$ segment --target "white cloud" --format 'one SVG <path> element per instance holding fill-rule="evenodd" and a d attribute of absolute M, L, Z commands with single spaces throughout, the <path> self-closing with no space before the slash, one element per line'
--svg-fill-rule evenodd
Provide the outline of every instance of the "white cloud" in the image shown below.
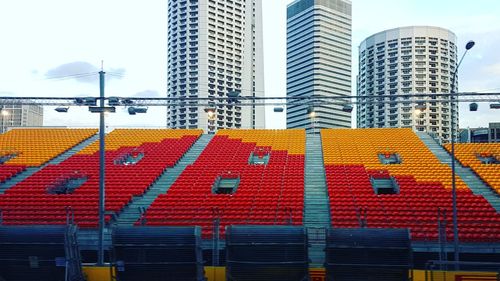
<path fill-rule="evenodd" d="M 99 68 L 87 62 L 77 61 L 63 64 L 56 67 L 48 70 L 45 74 L 45 78 L 50 79 L 57 79 L 61 80 L 66 79 L 74 80 L 78 82 L 94 84 L 99 82 Z M 110 81 L 114 79 L 121 79 L 125 73 L 125 68 L 110 68 L 106 72 L 109 74 L 105 76 L 107 81 Z"/>

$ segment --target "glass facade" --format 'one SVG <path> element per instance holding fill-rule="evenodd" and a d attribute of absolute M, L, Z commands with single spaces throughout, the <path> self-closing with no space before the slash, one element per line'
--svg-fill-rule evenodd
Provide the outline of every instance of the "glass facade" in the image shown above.
<path fill-rule="evenodd" d="M 342 0 L 298 0 L 288 6 L 287 15 L 287 97 L 307 97 L 313 99 L 317 97 L 332 97 L 336 98 L 333 103 L 318 102 L 312 106 L 303 104 L 291 105 L 287 106 L 287 128 L 305 128 L 309 132 L 317 132 L 322 128 L 351 128 L 351 113 L 343 111 L 343 105 L 349 102 L 348 98 L 342 99 L 351 95 L 351 2 Z"/>
<path fill-rule="evenodd" d="M 0 108 L 0 133 L 6 132 L 8 128 L 13 127 L 36 127 L 43 126 L 43 107 L 35 105 L 2 105 Z"/>

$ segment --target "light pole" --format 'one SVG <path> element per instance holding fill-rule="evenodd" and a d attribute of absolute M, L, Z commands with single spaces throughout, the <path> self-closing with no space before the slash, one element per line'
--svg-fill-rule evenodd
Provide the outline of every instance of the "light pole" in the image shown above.
<path fill-rule="evenodd" d="M 111 113 L 115 112 L 115 107 L 111 106 L 105 107 L 105 95 L 104 91 L 105 87 L 105 73 L 102 69 L 99 73 L 99 90 L 100 94 L 98 99 L 92 98 L 84 99 L 81 101 L 85 104 L 87 100 L 94 106 L 89 106 L 89 111 L 92 113 L 99 113 L 99 183 L 98 196 L 99 194 L 98 209 L 98 260 L 97 264 L 100 266 L 104 266 L 104 242 L 105 220 L 105 216 L 106 212 L 105 205 L 106 200 L 105 195 L 105 113 Z M 99 100 L 99 105 L 95 106 L 96 100 Z"/>
<path fill-rule="evenodd" d="M 451 80 L 450 97 L 450 104 L 451 110 L 450 114 L 451 118 L 451 157 L 452 179 L 452 194 L 453 224 L 454 264 L 455 270 L 459 270 L 459 244 L 458 229 L 457 206 L 456 182 L 455 161 L 455 151 L 454 147 L 455 143 L 455 119 L 453 115 L 453 111 L 455 102 L 458 98 L 459 95 L 455 96 L 455 81 L 457 76 L 458 70 L 464 58 L 467 53 L 475 44 L 475 42 L 471 40 L 466 45 L 466 49 L 457 66 L 454 72 Z M 457 117 L 458 119 L 458 111 L 457 113 Z"/>
<path fill-rule="evenodd" d="M 89 97 L 75 99 L 75 104 L 81 106 L 89 106 L 88 108 L 91 113 L 99 113 L 99 182 L 98 193 L 99 197 L 98 202 L 98 250 L 97 255 L 98 259 L 97 264 L 100 266 L 104 265 L 104 235 L 106 224 L 105 218 L 106 212 L 105 205 L 106 199 L 105 194 L 105 165 L 106 161 L 105 154 L 105 119 L 106 113 L 112 113 L 116 112 L 115 106 L 119 106 L 121 105 L 128 106 L 128 113 L 131 115 L 135 115 L 138 113 L 147 113 L 147 107 L 133 106 L 134 102 L 128 99 L 124 99 L 113 97 L 105 98 L 105 73 L 102 69 L 99 73 L 99 98 Z M 54 109 L 60 113 L 67 113 L 69 109 L 69 106 L 60 106 Z M 105 106 L 105 100 L 108 99 L 108 106 Z M 100 104 L 96 104 L 98 100 Z"/>
<path fill-rule="evenodd" d="M 99 73 L 100 89 L 99 108 L 100 106 L 101 111 L 99 112 L 100 116 L 99 139 L 99 164 L 100 168 L 99 179 L 99 206 L 98 210 L 99 216 L 99 224 L 98 222 L 99 230 L 98 253 L 98 265 L 102 266 L 104 263 L 104 242 L 105 214 L 105 120 L 104 101 L 104 78 L 105 72 L 101 70 Z"/>

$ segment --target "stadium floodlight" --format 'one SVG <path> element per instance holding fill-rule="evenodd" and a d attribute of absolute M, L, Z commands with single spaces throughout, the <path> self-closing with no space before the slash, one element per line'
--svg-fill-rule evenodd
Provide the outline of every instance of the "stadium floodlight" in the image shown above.
<path fill-rule="evenodd" d="M 208 130 L 208 134 L 213 134 L 215 133 L 215 129 L 216 109 L 215 107 L 207 107 L 203 110 L 207 113 L 208 125 L 207 123 Z"/>
<path fill-rule="evenodd" d="M 9 117 L 9 111 L 2 107 L 1 109 L 0 107 L 0 111 L 2 118 L 2 128 L 1 133 L 4 133 L 6 130 L 6 120 L 8 115 Z"/>
<path fill-rule="evenodd" d="M 310 105 L 307 109 L 307 113 L 310 118 L 310 120 L 312 132 L 313 134 L 317 133 L 315 131 L 316 116 L 317 116 L 314 106 Z"/>
<path fill-rule="evenodd" d="M 217 110 L 213 107 L 208 107 L 204 109 L 204 110 L 207 114 L 209 120 L 215 119 L 215 110 Z"/>
<path fill-rule="evenodd" d="M 120 103 L 120 99 L 117 97 L 109 97 L 108 100 L 108 105 L 111 106 L 117 106 L 121 105 Z"/>
<path fill-rule="evenodd" d="M 69 107 L 58 107 L 54 109 L 56 110 L 54 111 L 61 113 L 67 113 L 69 109 Z"/>
<path fill-rule="evenodd" d="M 309 117 L 313 118 L 316 117 L 316 113 L 314 107 L 315 106 L 309 106 L 307 110 L 307 115 L 308 113 Z"/>
<path fill-rule="evenodd" d="M 180 96 L 182 97 L 176 98 L 174 102 L 176 106 L 184 107 L 188 104 L 187 103 L 184 96 Z"/>
<path fill-rule="evenodd" d="M 96 106 L 97 104 L 97 98 L 91 97 L 86 97 L 82 98 L 77 98 L 75 99 L 75 103 L 76 105 L 91 106 Z"/>
<path fill-rule="evenodd" d="M 146 107 L 135 107 L 136 114 L 137 113 L 147 113 L 148 108 Z"/>
<path fill-rule="evenodd" d="M 102 113 L 100 112 L 107 113 L 114 113 L 116 112 L 116 108 L 114 107 L 89 107 L 89 111 L 93 113 Z"/>
<path fill-rule="evenodd" d="M 284 108 L 282 107 L 274 107 L 273 111 L 279 113 L 283 112 L 284 110 Z"/>
<path fill-rule="evenodd" d="M 229 91 L 227 95 L 228 97 L 228 102 L 236 102 L 238 97 L 239 97 L 240 93 L 241 92 L 235 91 L 230 91 L 230 93 Z"/>
<path fill-rule="evenodd" d="M 469 106 L 469 110 L 472 111 L 477 111 L 478 109 L 478 104 L 476 103 L 470 103 Z"/>
<path fill-rule="evenodd" d="M 229 92 L 228 92 L 227 96 L 231 98 L 235 98 L 239 96 L 240 94 L 240 92 L 236 91 L 231 91 Z"/>
<path fill-rule="evenodd" d="M 353 109 L 353 106 L 349 104 L 344 104 L 346 105 L 343 105 L 342 111 L 346 112 L 351 113 Z"/>
<path fill-rule="evenodd" d="M 133 105 L 134 103 L 134 101 L 128 98 L 124 98 L 126 99 L 122 99 L 121 103 L 122 101 L 122 104 L 129 106 L 127 105 Z"/>
<path fill-rule="evenodd" d="M 212 112 L 215 112 L 216 109 L 213 107 L 207 107 L 203 110 L 207 113 Z"/>
<path fill-rule="evenodd" d="M 500 109 L 500 103 L 491 103 L 490 105 L 490 109 Z"/>
<path fill-rule="evenodd" d="M 146 107 L 129 107 L 128 109 L 128 113 L 131 115 L 136 115 L 138 113 L 146 113 L 148 108 Z"/>

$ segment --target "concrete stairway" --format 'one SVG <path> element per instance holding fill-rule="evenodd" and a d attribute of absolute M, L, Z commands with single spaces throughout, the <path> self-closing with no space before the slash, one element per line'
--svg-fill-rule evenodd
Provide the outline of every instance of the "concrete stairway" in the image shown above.
<path fill-rule="evenodd" d="M 147 209 L 158 196 L 158 195 L 166 192 L 188 165 L 193 163 L 198 157 L 210 141 L 214 135 L 202 135 L 188 151 L 184 155 L 175 166 L 166 170 L 149 189 L 146 193 L 141 196 L 133 198 L 131 203 L 124 208 L 117 218 L 115 223 L 119 226 L 132 226 L 141 216 L 141 210 Z"/>
<path fill-rule="evenodd" d="M 81 150 L 95 141 L 99 140 L 99 135 L 93 135 L 93 136 L 85 140 L 79 144 L 70 149 L 64 153 L 53 159 L 48 162 L 48 164 L 59 164 L 65 160 L 72 156 Z"/>
<path fill-rule="evenodd" d="M 98 135 L 94 135 L 89 138 L 81 142 L 77 145 L 73 147 L 61 154 L 44 164 L 38 167 L 29 167 L 24 171 L 11 178 L 4 182 L 0 184 L 0 194 L 2 194 L 8 189 L 12 187 L 42 169 L 46 166 L 50 164 L 59 164 L 84 148 L 93 142 L 98 139 Z"/>
<path fill-rule="evenodd" d="M 309 257 L 311 261 L 310 267 L 322 267 L 324 262 L 325 256 L 324 250 L 325 246 L 325 237 L 326 229 L 331 226 L 329 199 L 326 184 L 325 174 L 322 151 L 321 136 L 318 134 L 308 134 L 306 137 L 305 175 L 304 208 L 304 226 L 308 229 L 308 233 L 314 235 L 310 235 L 310 240 Z"/>
<path fill-rule="evenodd" d="M 500 212 L 500 196 L 483 182 L 470 168 L 465 167 L 457 160 L 455 163 L 455 167 L 456 175 L 460 177 L 464 181 L 474 194 L 483 196 L 496 210 L 498 212 Z M 430 136 L 424 132 L 417 132 L 417 135 L 431 151 L 441 162 L 446 164 L 451 167 L 451 155 L 440 145 Z"/>

